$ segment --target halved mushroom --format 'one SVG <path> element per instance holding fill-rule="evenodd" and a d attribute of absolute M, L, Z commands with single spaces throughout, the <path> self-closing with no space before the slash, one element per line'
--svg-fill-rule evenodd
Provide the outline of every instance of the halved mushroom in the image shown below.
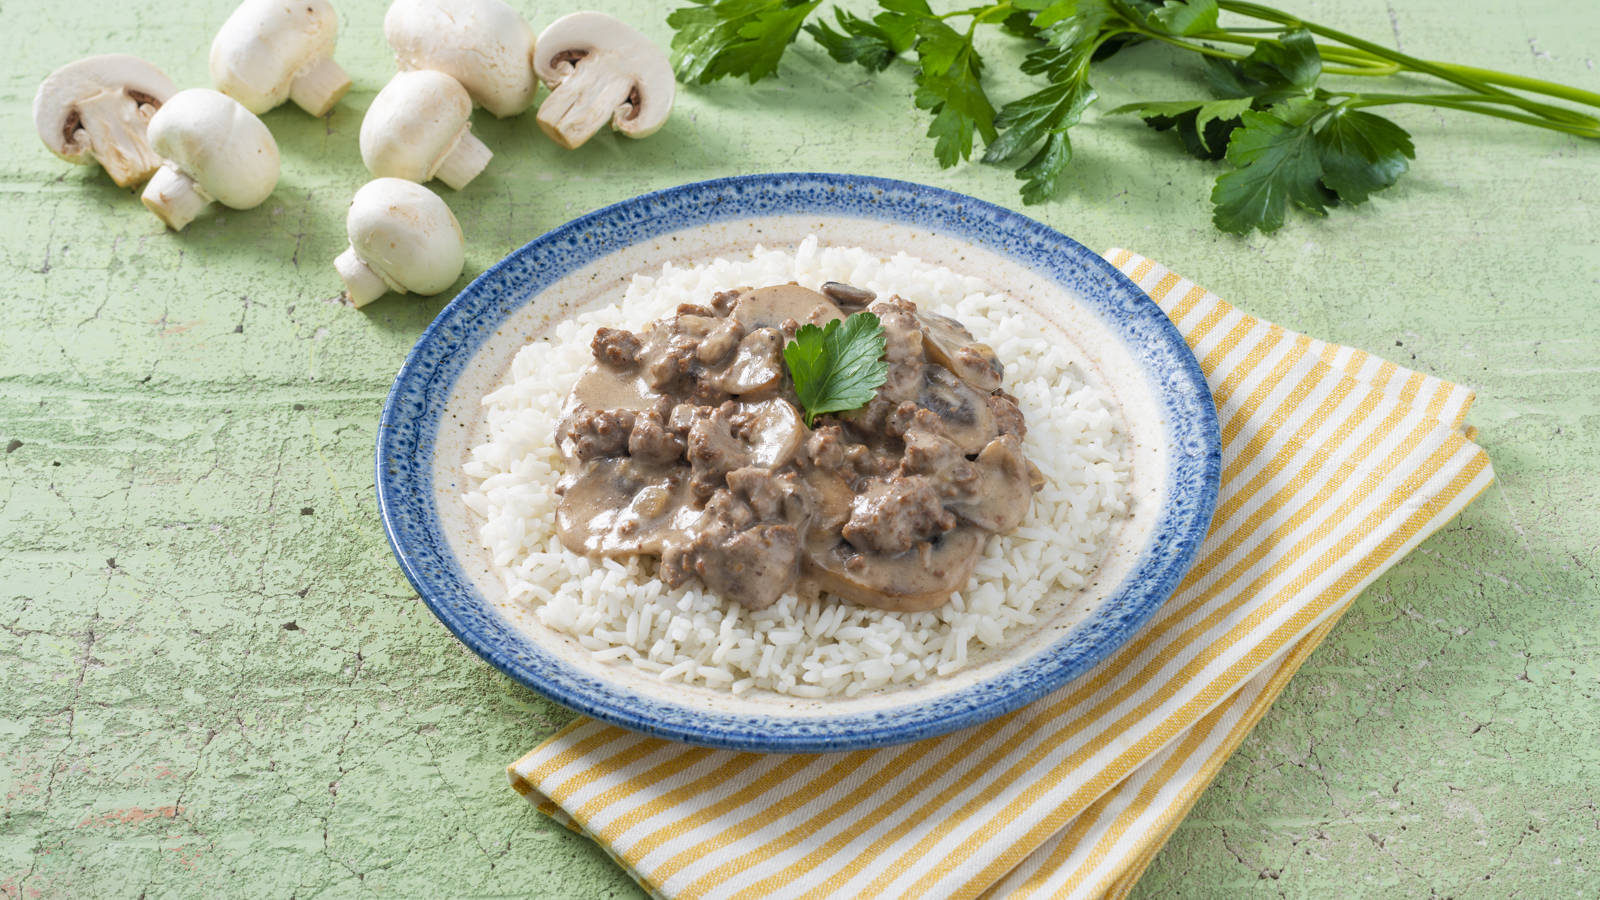
<path fill-rule="evenodd" d="M 820 291 L 831 300 L 844 309 L 862 309 L 876 299 L 876 293 L 870 290 L 841 282 L 828 281 L 821 285 Z"/>
<path fill-rule="evenodd" d="M 528 108 L 538 90 L 531 64 L 535 44 L 532 29 L 514 9 L 499 0 L 395 0 L 384 17 L 384 33 L 401 71 L 432 70 L 451 76 L 466 89 L 474 101 L 497 117 L 515 116 Z"/>
<path fill-rule="evenodd" d="M 687 455 L 697 480 L 716 479 L 735 469 L 751 466 L 774 469 L 787 465 L 798 449 L 806 429 L 793 406 L 779 398 L 751 403 L 727 402 L 708 413 L 697 409 L 687 435 Z"/>
<path fill-rule="evenodd" d="M 1014 435 L 1005 435 L 991 441 L 972 464 L 976 477 L 962 486 L 961 494 L 946 501 L 947 507 L 962 519 L 989 531 L 1004 534 L 1019 526 L 1032 503 L 1032 496 L 1037 487 L 1033 480 L 1037 471 L 1021 452 L 1020 442 Z"/>
<path fill-rule="evenodd" d="M 177 91 L 170 79 L 153 65 L 130 55 L 117 54 L 88 57 L 53 71 L 40 86 L 33 102 L 33 117 L 39 137 L 53 154 L 71 163 L 87 165 L 97 161 L 119 187 L 132 187 L 149 178 L 161 165 L 161 159 L 152 151 L 147 138 L 148 123 L 156 111 Z"/>
<path fill-rule="evenodd" d="M 751 332 L 740 342 L 732 359 L 722 371 L 710 379 L 718 389 L 747 398 L 764 394 L 780 385 L 783 373 L 782 349 L 783 341 L 782 334 L 773 328 L 760 328 Z"/>
<path fill-rule="evenodd" d="M 937 313 L 918 312 L 916 316 L 924 333 L 923 345 L 928 359 L 946 367 L 974 387 L 987 393 L 999 389 L 1003 375 L 1003 366 L 993 350 L 988 345 L 978 342 L 960 322 Z"/>
<path fill-rule="evenodd" d="M 605 409 L 611 410 L 618 409 L 641 411 L 652 408 L 659 398 L 635 373 L 619 371 L 611 367 L 596 364 L 589 367 L 582 373 L 572 392 L 570 405 L 598 410 Z"/>
<path fill-rule="evenodd" d="M 998 434 L 998 427 L 985 395 L 954 375 L 950 370 L 941 365 L 929 364 L 923 368 L 923 378 L 916 404 L 936 415 L 946 436 L 967 454 L 979 454 Z"/>
<path fill-rule="evenodd" d="M 845 318 L 843 312 L 825 296 L 818 292 L 791 283 L 760 288 L 741 294 L 730 314 L 748 330 L 763 328 L 780 328 L 784 321 L 792 320 L 801 325 L 810 324 L 822 325 L 829 321 Z"/>
<path fill-rule="evenodd" d="M 906 552 L 892 556 L 862 553 L 834 534 L 818 529 L 809 530 L 803 557 L 804 571 L 821 589 L 833 595 L 862 605 L 897 611 L 912 612 L 936 608 L 949 600 L 951 594 L 966 585 L 976 567 L 987 533 L 969 525 L 961 525 Z"/>
<path fill-rule="evenodd" d="M 324 116 L 351 87 L 351 79 L 333 59 L 339 18 L 328 0 L 244 0 L 221 26 L 212 43 L 208 62 L 209 74 L 217 89 L 237 100 L 253 113 L 262 114 L 289 100 L 314 116 Z"/>
<path fill-rule="evenodd" d="M 631 138 L 643 138 L 662 128 L 670 113 L 675 93 L 674 76 L 665 52 L 637 31 L 607 14 L 586 11 L 569 14 L 556 20 L 539 35 L 534 63 L 535 72 L 552 92 L 539 108 L 537 123 L 550 138 L 567 149 L 575 149 L 592 137 L 609 118 L 613 129 Z"/>

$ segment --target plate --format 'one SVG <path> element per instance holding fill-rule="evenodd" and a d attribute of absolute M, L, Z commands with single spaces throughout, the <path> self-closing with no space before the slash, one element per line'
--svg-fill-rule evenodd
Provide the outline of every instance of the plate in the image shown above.
<path fill-rule="evenodd" d="M 901 181 L 835 174 L 774 174 L 707 180 L 640 196 L 582 216 L 535 239 L 479 276 L 437 316 L 409 354 L 386 400 L 377 437 L 376 482 L 382 520 L 400 566 L 428 607 L 462 642 L 506 675 L 574 710 L 626 728 L 699 745 L 762 752 L 822 752 L 885 746 L 950 732 L 1016 709 L 1079 677 L 1129 639 L 1168 597 L 1195 557 L 1215 506 L 1221 461 L 1216 411 L 1196 360 L 1171 322 L 1142 291 L 1101 257 L 1063 235 L 1015 212 L 950 191 Z M 477 522 L 462 502 L 462 463 L 483 432 L 480 398 L 501 382 L 516 351 L 571 311 L 618 300 L 633 274 L 747 252 L 757 246 L 796 246 L 805 237 L 892 253 L 902 251 L 984 280 L 1038 312 L 1080 350 L 1086 374 L 1115 396 L 1130 436 L 1132 507 L 1088 590 L 1048 594 L 1038 627 L 959 672 L 906 688 L 814 701 L 759 691 L 742 694 L 657 679 L 631 667 L 596 662 L 574 640 L 542 626 L 527 610 L 505 598 L 476 535 Z"/>

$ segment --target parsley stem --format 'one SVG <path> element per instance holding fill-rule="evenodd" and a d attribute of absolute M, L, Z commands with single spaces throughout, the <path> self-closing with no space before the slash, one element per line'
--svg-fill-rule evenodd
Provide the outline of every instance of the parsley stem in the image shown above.
<path fill-rule="evenodd" d="M 1496 102 L 1496 98 L 1488 98 L 1481 95 L 1402 95 L 1360 94 L 1343 104 L 1344 108 L 1354 108 L 1406 104 L 1413 104 L 1452 109 L 1495 117 L 1587 138 L 1600 138 L 1600 127 L 1577 125 L 1501 109 L 1482 104 Z"/>
<path fill-rule="evenodd" d="M 1585 129 L 1600 128 L 1600 119 L 1578 111 L 1551 105 L 1515 95 L 1487 94 L 1479 92 L 1460 94 L 1427 94 L 1415 95 L 1372 93 L 1339 93 L 1332 96 L 1365 97 L 1383 97 L 1402 102 L 1404 97 L 1417 97 L 1474 103 L 1486 103 L 1511 106 L 1549 121 Z"/>
<path fill-rule="evenodd" d="M 1012 4 L 1007 0 L 998 4 L 973 7 L 953 11 L 937 15 L 933 17 L 941 21 L 970 15 L 974 17 L 973 27 L 981 20 L 986 20 L 991 14 L 1001 11 L 1010 13 Z"/>
<path fill-rule="evenodd" d="M 1324 61 L 1344 64 L 1348 66 L 1325 66 L 1323 70 L 1330 74 L 1375 77 L 1391 75 L 1402 71 L 1403 67 L 1397 63 L 1380 59 L 1369 54 L 1352 48 L 1317 43 L 1316 48 Z M 1238 28 L 1218 32 L 1209 32 L 1192 35 L 1196 39 L 1241 44 L 1253 47 L 1258 44 L 1277 40 L 1276 35 L 1264 37 L 1240 33 Z"/>
<path fill-rule="evenodd" d="M 1478 76 L 1483 70 L 1473 72 L 1470 68 L 1435 63 L 1392 50 L 1350 34 L 1299 18 L 1275 9 L 1240 0 L 1220 0 L 1219 8 L 1292 27 L 1303 27 L 1310 32 L 1360 50 L 1378 58 L 1398 63 L 1411 70 L 1430 75 L 1463 87 L 1486 94 L 1509 97 L 1513 95 Z M 1557 95 L 1573 99 L 1571 93 L 1584 94 L 1589 93 L 1563 88 L 1568 93 Z M 1495 73 L 1497 77 L 1504 81 L 1503 73 Z"/>
<path fill-rule="evenodd" d="M 1592 106 L 1600 107 L 1600 94 L 1560 84 L 1508 73 L 1450 63 L 1434 62 L 1438 66 L 1489 83 L 1525 90 Z"/>
<path fill-rule="evenodd" d="M 1135 26 L 1129 30 L 1171 45 L 1211 57 L 1238 61 L 1247 60 L 1248 56 L 1186 41 L 1161 32 L 1143 29 Z M 1400 65 L 1379 61 L 1374 64 L 1358 59 L 1352 59 L 1359 65 L 1352 67 L 1329 65 L 1323 67 L 1323 71 L 1329 74 L 1365 77 L 1376 77 L 1389 76 L 1402 70 Z M 1194 37 L 1201 39 L 1253 45 L 1262 42 L 1261 39 L 1236 38 L 1231 40 L 1226 35 L 1219 33 L 1205 33 Z M 1327 52 L 1341 49 L 1319 45 L 1318 49 L 1325 59 L 1338 59 Z"/>

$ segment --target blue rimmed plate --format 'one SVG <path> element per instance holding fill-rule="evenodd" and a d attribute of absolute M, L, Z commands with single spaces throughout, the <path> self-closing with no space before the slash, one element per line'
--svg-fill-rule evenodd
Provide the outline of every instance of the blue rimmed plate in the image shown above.
<path fill-rule="evenodd" d="M 712 180 L 647 194 L 580 217 L 535 239 L 482 274 L 445 308 L 411 350 L 386 401 L 378 434 L 376 473 L 381 516 L 397 559 L 423 600 L 456 636 L 503 673 L 577 711 L 621 726 L 681 741 L 740 750 L 779 752 L 833 751 L 888 745 L 950 732 L 1013 710 L 1080 676 L 1126 641 L 1166 599 L 1195 557 L 1215 505 L 1221 458 L 1216 413 L 1197 362 L 1170 321 L 1146 295 L 1102 258 L 1050 228 L 1011 211 L 943 189 L 873 177 L 783 173 Z M 597 662 L 572 639 L 550 630 L 503 594 L 462 499 L 467 451 L 482 436 L 481 398 L 501 382 L 516 351 L 572 311 L 616 301 L 634 273 L 655 273 L 666 261 L 684 265 L 767 247 L 793 246 L 814 233 L 825 243 L 907 253 L 983 279 L 1042 315 L 1082 352 L 1087 376 L 1115 396 L 1132 440 L 1132 507 L 1089 589 L 1048 595 L 1037 628 L 953 675 L 910 687 L 849 698 L 809 700 L 758 692 L 738 698 L 722 690 L 661 681 L 627 666 Z"/>

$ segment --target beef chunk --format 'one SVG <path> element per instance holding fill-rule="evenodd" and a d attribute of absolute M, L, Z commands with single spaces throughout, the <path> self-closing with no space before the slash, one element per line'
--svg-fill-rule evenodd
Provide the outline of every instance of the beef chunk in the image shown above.
<path fill-rule="evenodd" d="M 797 530 L 789 524 L 767 524 L 744 530 L 724 540 L 699 549 L 693 570 L 710 589 L 751 609 L 765 608 L 776 602 L 794 582 L 798 575 L 800 544 Z"/>
<path fill-rule="evenodd" d="M 955 516 L 945 509 L 933 483 L 924 476 L 896 476 L 872 479 L 865 492 L 857 495 L 853 505 L 851 517 L 842 530 L 842 536 L 857 549 L 886 554 L 900 553 L 956 526 Z"/>
<path fill-rule="evenodd" d="M 597 458 L 623 455 L 627 450 L 630 433 L 635 423 L 635 412 L 628 410 L 596 410 L 580 409 L 561 424 L 558 430 L 557 440 L 566 452 L 580 460 L 586 461 Z"/>
<path fill-rule="evenodd" d="M 616 369 L 625 370 L 633 368 L 637 363 L 637 359 L 642 343 L 638 336 L 627 330 L 600 327 L 592 340 L 591 347 L 594 357 L 599 363 Z"/>
<path fill-rule="evenodd" d="M 836 425 L 818 427 L 808 438 L 805 447 L 805 454 L 815 467 L 838 473 L 846 464 L 845 450 L 846 445 L 842 435 L 842 429 Z"/>
<path fill-rule="evenodd" d="M 799 573 L 800 534 L 791 524 L 762 522 L 757 511 L 742 494 L 725 488 L 716 491 L 706 506 L 699 530 L 686 542 L 665 548 L 658 574 L 668 586 L 677 586 L 693 575 L 718 594 L 754 610 L 769 606 L 791 587 Z M 739 470 L 748 474 L 752 482 L 766 470 Z"/>
<path fill-rule="evenodd" d="M 1014 435 L 1019 439 L 1026 436 L 1027 426 L 1023 415 L 1012 398 L 1001 394 L 987 396 L 986 402 L 993 416 L 1000 435 Z"/>
<path fill-rule="evenodd" d="M 777 476 L 772 470 L 762 467 L 750 466 L 730 471 L 726 477 L 727 485 L 749 505 L 756 516 L 765 521 L 802 515 L 795 499 L 797 479 L 792 472 Z"/>
<path fill-rule="evenodd" d="M 627 440 L 627 451 L 629 455 L 644 462 L 656 465 L 667 465 L 675 462 L 683 457 L 686 447 L 684 439 L 666 426 L 665 419 L 670 413 L 658 404 L 657 408 L 638 414 Z"/>

